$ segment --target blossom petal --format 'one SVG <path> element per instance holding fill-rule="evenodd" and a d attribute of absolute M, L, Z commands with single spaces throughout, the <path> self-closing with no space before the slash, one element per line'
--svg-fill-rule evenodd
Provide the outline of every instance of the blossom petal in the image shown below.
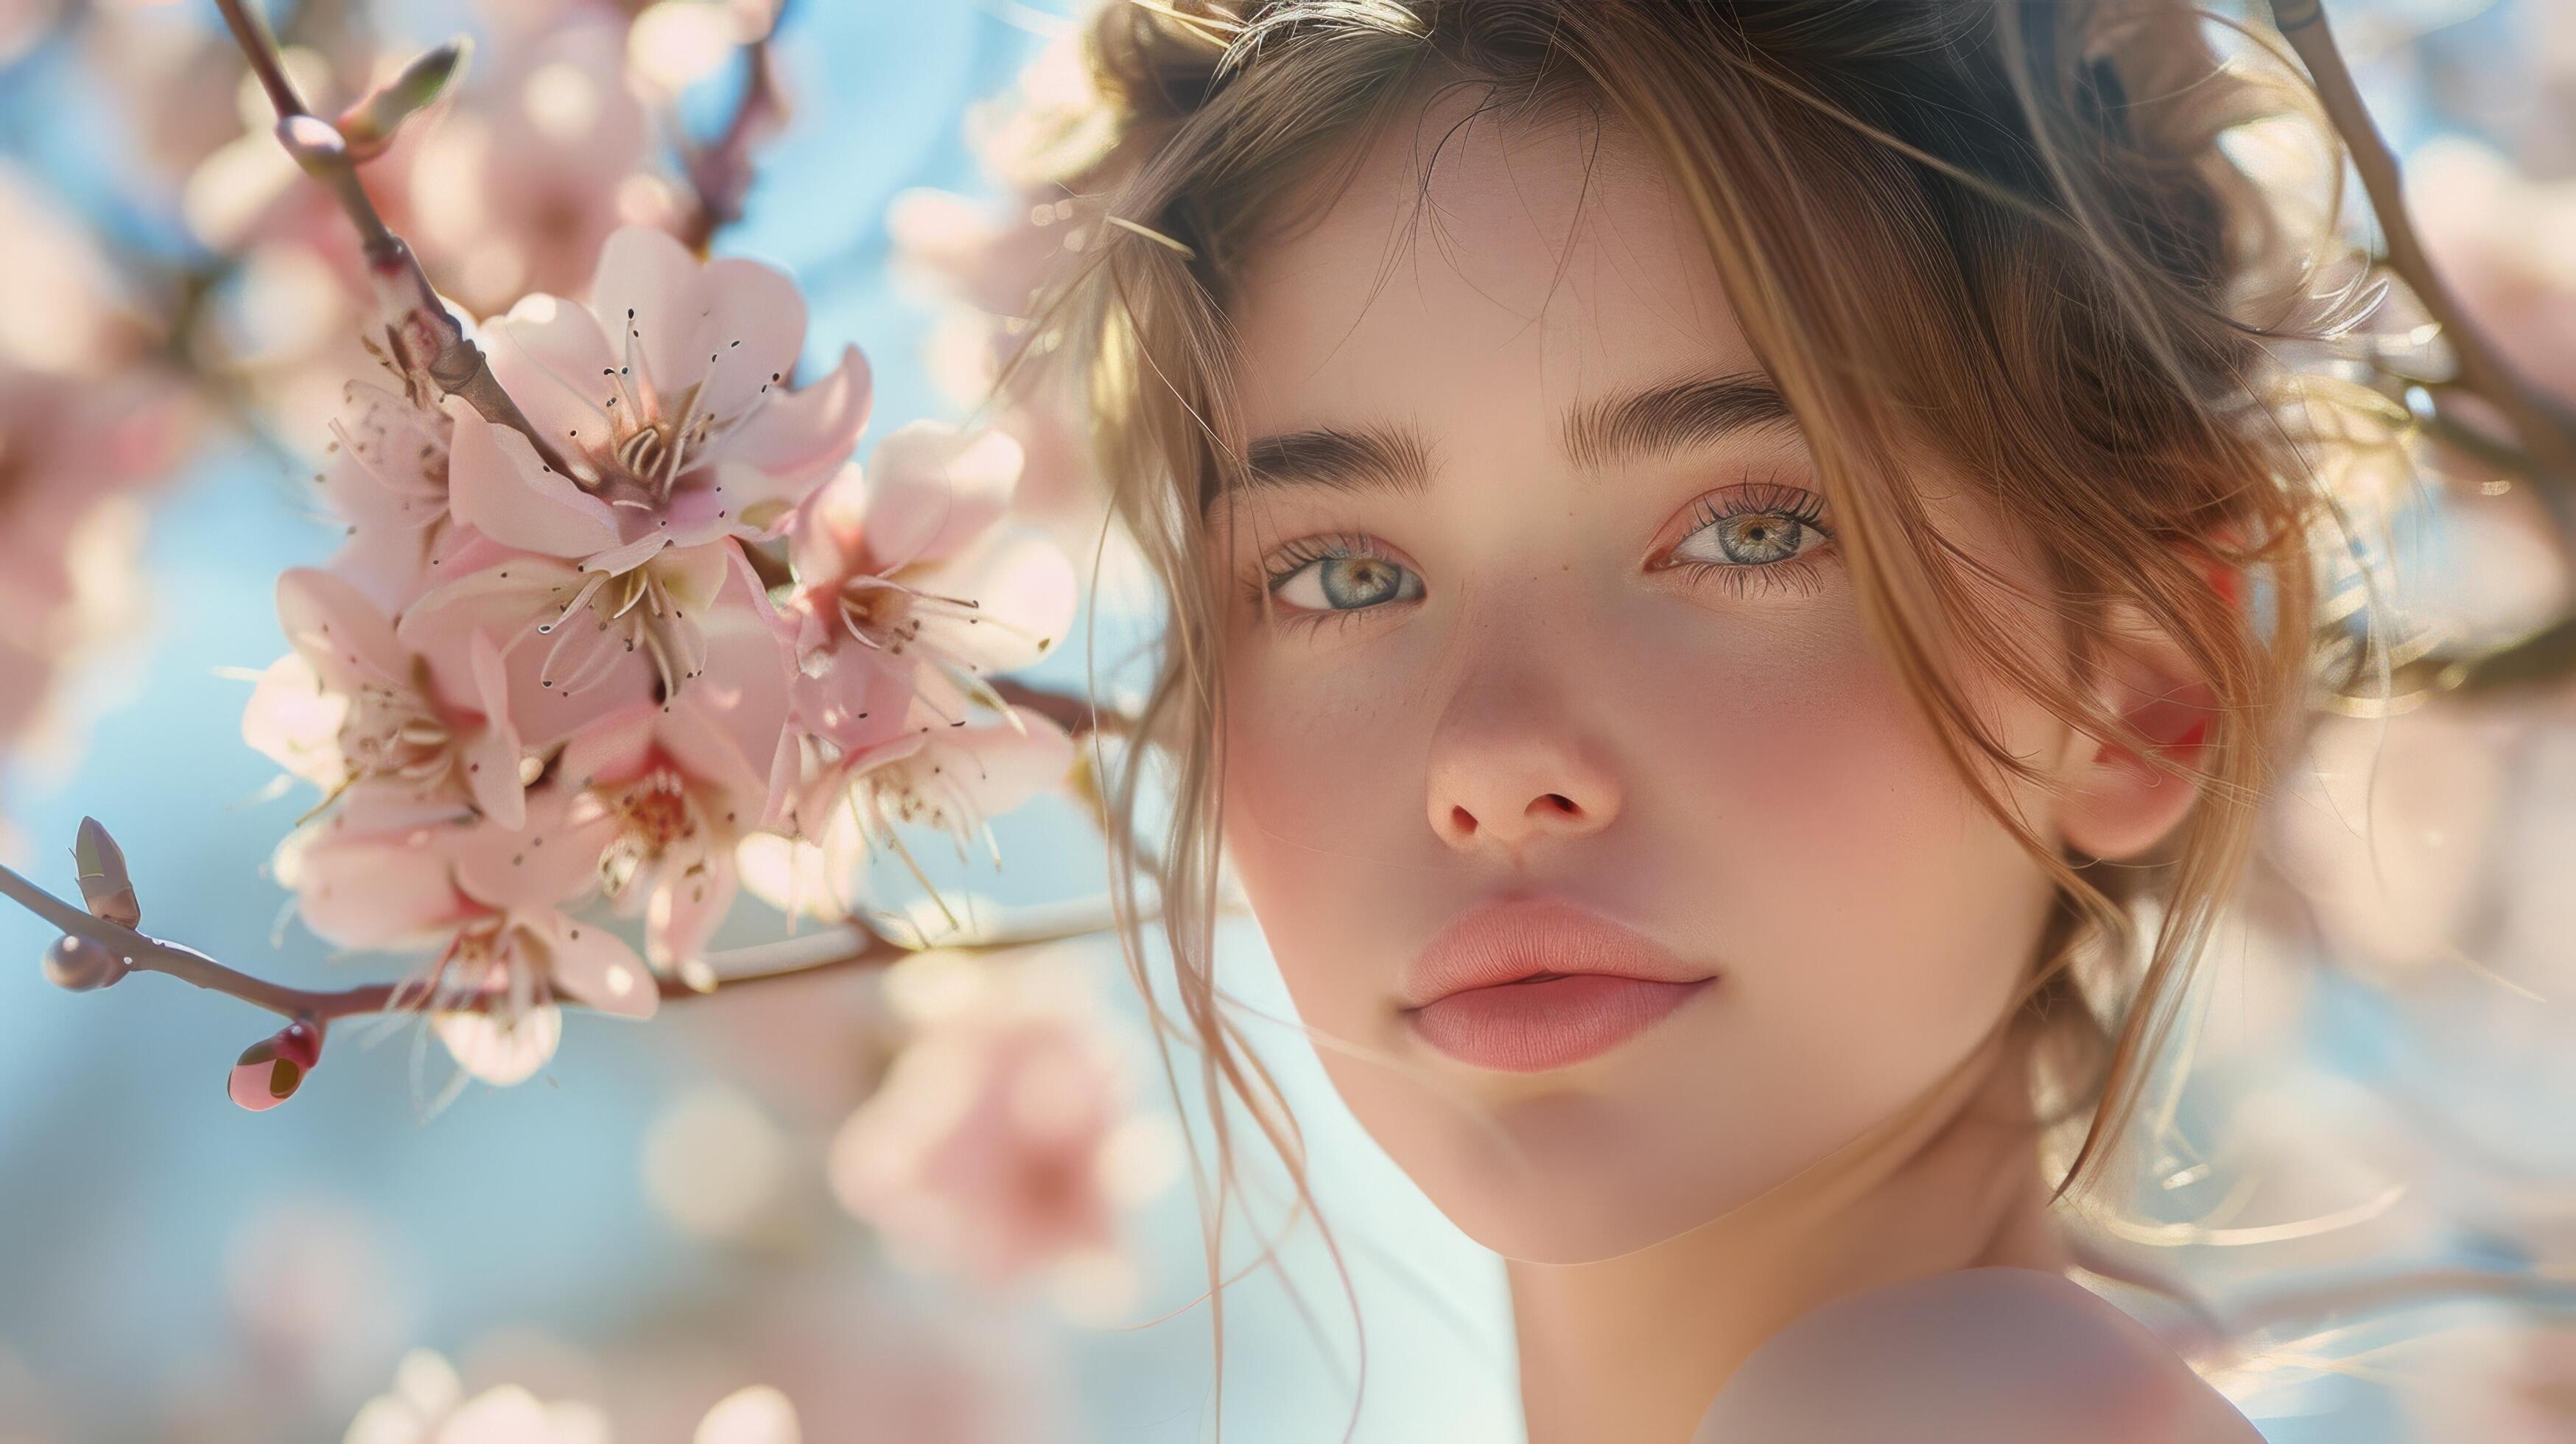
<path fill-rule="evenodd" d="M 726 460 L 739 462 L 791 484 L 812 482 L 847 460 L 873 409 L 872 372 L 861 350 L 849 345 L 833 372 L 813 384 L 784 395 L 776 394 L 728 439 L 724 451 Z"/>
<path fill-rule="evenodd" d="M 506 675 L 501 654 L 487 633 L 476 631 L 471 639 L 469 660 L 486 723 L 464 747 L 468 787 L 477 805 L 495 825 L 515 830 L 526 826 L 524 791 L 520 775 L 520 738 L 508 711 Z"/>
<path fill-rule="evenodd" d="M 655 227 L 629 225 L 612 232 L 602 247 L 591 287 L 590 305 L 621 364 L 638 366 L 649 387 L 648 400 L 657 413 L 674 408 L 678 397 L 705 376 L 704 348 L 694 339 L 703 308 L 699 261 L 675 238 Z"/>
<path fill-rule="evenodd" d="M 1004 722 L 981 724 L 949 732 L 941 741 L 971 754 L 972 766 L 959 781 L 977 807 L 986 818 L 1013 810 L 1037 794 L 1061 784 L 1077 752 L 1069 733 L 1043 714 L 1024 707 L 1012 707 L 1010 715 L 1026 727 L 1023 732 Z"/>
<path fill-rule="evenodd" d="M 696 409 L 723 418 L 732 417 L 776 387 L 796 363 L 803 347 L 807 325 L 806 304 L 794 280 L 772 266 L 740 257 L 722 257 L 707 264 L 699 279 L 699 315 L 688 333 L 695 355 L 705 355 L 703 388 L 696 400 Z"/>
<path fill-rule="evenodd" d="M 288 653 L 263 672 L 244 711 L 241 730 L 245 741 L 294 775 L 327 789 L 338 784 L 347 775 L 347 764 L 337 740 L 350 706 L 347 695 L 327 690 L 301 653 Z"/>
<path fill-rule="evenodd" d="M 443 830 L 436 841 L 450 862 L 458 889 L 488 907 L 509 910 L 549 909 L 584 895 L 594 885 L 599 857 L 613 829 L 613 822 L 560 786 L 546 785 L 526 794 L 526 826 L 514 830 L 487 820 Z"/>
<path fill-rule="evenodd" d="M 547 684 L 557 676 L 547 666 L 550 656 L 568 671 L 572 660 L 552 654 L 553 639 L 535 628 L 556 622 L 588 578 L 572 565 L 552 558 L 518 556 L 444 582 L 405 610 L 396 634 L 428 661 L 432 682 L 443 704 L 465 707 L 480 705 L 470 658 L 471 638 L 487 632 L 503 654 L 510 719 L 526 749 L 541 752 L 620 707 L 652 696 L 656 682 L 652 661 L 639 653 L 619 658 L 601 678 L 577 689 Z"/>
<path fill-rule="evenodd" d="M 456 422 L 450 458 L 450 507 L 456 519 L 507 546 L 566 559 L 583 558 L 620 545 L 621 535 L 611 507 L 541 460 L 525 435 L 484 420 L 462 398 L 450 397 L 445 403 Z"/>
<path fill-rule="evenodd" d="M 394 627 L 368 598 L 344 578 L 316 568 L 298 567 L 282 572 L 277 583 L 277 605 L 288 640 L 311 665 L 316 676 L 334 692 L 353 693 L 370 684 L 410 689 L 411 655 L 397 640 Z"/>
<path fill-rule="evenodd" d="M 869 497 L 863 538 L 869 570 L 881 574 L 951 556 L 997 521 L 1008 507 L 1024 458 L 1019 442 L 1004 431 L 967 431 L 934 421 L 917 421 L 892 432 L 875 449 L 868 461 Z"/>
<path fill-rule="evenodd" d="M 1013 528 L 994 532 L 964 560 L 928 576 L 906 579 L 920 591 L 964 597 L 978 603 L 972 617 L 941 621 L 938 645 L 942 651 L 982 673 L 1006 672 L 1033 664 L 1063 639 L 1074 618 L 1080 588 L 1071 561 L 1052 537 L 1034 528 Z"/>
<path fill-rule="evenodd" d="M 557 769 L 566 786 L 577 788 L 628 781 L 641 773 L 649 759 L 659 721 L 663 715 L 660 707 L 648 700 L 625 708 L 594 723 L 572 738 L 560 757 Z"/>
<path fill-rule="evenodd" d="M 525 1081 L 552 1059 L 561 1036 L 561 1011 L 553 1005 L 539 1005 L 503 1018 L 484 1011 L 439 1013 L 434 1017 L 433 1029 L 460 1068 L 468 1075 L 497 1086 L 510 1086 Z M 402 1429 L 413 1429 L 408 1409 Z"/>
<path fill-rule="evenodd" d="M 666 870 L 648 903 L 646 949 L 655 966 L 666 969 L 697 960 L 704 954 L 707 943 L 729 912 L 739 891 L 738 875 L 731 847 L 712 847 L 695 867 Z"/>
<path fill-rule="evenodd" d="M 833 591 L 862 565 L 863 539 L 869 501 L 868 476 L 857 463 L 845 463 L 818 489 L 801 502 L 799 515 L 790 537 L 790 560 L 800 586 L 812 590 Z"/>
<path fill-rule="evenodd" d="M 610 929 L 552 911 L 527 920 L 544 941 L 555 987 L 604 1013 L 636 1019 L 650 1018 L 658 1010 L 659 986 L 633 949 Z"/>
<path fill-rule="evenodd" d="M 326 821 L 293 835 L 279 849 L 275 869 L 280 880 L 296 892 L 298 911 L 309 931 L 338 947 L 371 949 L 423 942 L 472 910 L 430 848 L 405 836 L 336 838 Z"/>
<path fill-rule="evenodd" d="M 608 400 L 618 396 L 615 356 L 600 322 L 588 308 L 544 293 L 523 297 L 506 315 L 488 328 L 487 357 L 495 377 L 547 440 L 560 449 L 596 447 L 615 435 L 617 417 Z"/>

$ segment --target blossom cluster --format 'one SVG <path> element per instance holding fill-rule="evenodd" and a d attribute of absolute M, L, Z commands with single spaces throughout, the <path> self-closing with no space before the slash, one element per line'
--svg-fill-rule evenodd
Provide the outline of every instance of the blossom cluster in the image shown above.
<path fill-rule="evenodd" d="M 320 489 L 347 536 L 330 563 L 281 576 L 278 611 L 292 651 L 264 673 L 243 719 L 246 740 L 325 792 L 325 803 L 281 845 L 276 866 L 308 928 L 342 948 L 418 950 L 427 961 L 403 986 L 468 1073 L 500 1083 L 525 1078 L 553 1052 L 561 997 L 628 1018 L 653 1014 L 666 984 L 711 989 L 708 944 L 742 890 L 736 851 L 754 837 L 797 840 L 847 874 L 897 821 L 925 824 L 966 839 L 1065 772 L 1072 740 L 1042 714 L 1006 703 L 987 678 L 1036 661 L 1062 636 L 1075 607 L 1075 574 L 1059 548 L 1008 517 L 1021 451 L 1009 437 L 916 422 L 885 438 L 862 467 L 848 459 L 870 413 L 870 369 L 855 346 L 810 385 L 795 383 L 807 309 L 789 277 L 748 258 L 701 259 L 663 230 L 626 225 L 608 235 L 584 297 L 529 294 L 474 334 L 525 425 L 495 421 L 432 382 L 421 359 L 372 344 L 381 374 L 349 382 Z M 641 918 L 642 953 L 598 913 Z"/>

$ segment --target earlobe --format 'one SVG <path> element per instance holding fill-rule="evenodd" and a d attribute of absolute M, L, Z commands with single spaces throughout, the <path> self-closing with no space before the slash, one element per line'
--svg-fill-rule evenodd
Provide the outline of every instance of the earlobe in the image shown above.
<path fill-rule="evenodd" d="M 2063 762 L 2059 827 L 2065 843 L 2082 854 L 2113 861 L 2133 859 L 2153 849 L 2180 825 L 2199 796 L 2200 783 L 2191 775 L 2157 766 L 2127 744 L 2077 732 L 2070 736 Z M 2123 608 L 2104 631 L 2106 652 L 2095 700 L 2149 741 L 2164 760 L 2182 769 L 2205 768 L 2217 697 L 2176 645 L 2131 608 Z"/>

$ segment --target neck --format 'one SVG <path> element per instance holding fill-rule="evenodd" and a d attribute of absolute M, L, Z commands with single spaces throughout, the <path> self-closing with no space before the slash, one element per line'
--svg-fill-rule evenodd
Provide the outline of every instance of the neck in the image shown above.
<path fill-rule="evenodd" d="M 1572 1266 L 1508 1262 L 1528 1437 L 1535 1444 L 1591 1439 L 1686 1440 L 1720 1388 L 1751 1352 L 1792 1319 L 1833 1299 L 1878 1286 L 1955 1269 L 2002 1264 L 2062 1271 L 2071 1261 L 2046 1211 L 2025 1084 L 2026 1049 L 2011 1033 L 1994 1039 L 1915 1114 L 1883 1126 L 1818 1168 L 1701 1227 L 1614 1259 Z"/>

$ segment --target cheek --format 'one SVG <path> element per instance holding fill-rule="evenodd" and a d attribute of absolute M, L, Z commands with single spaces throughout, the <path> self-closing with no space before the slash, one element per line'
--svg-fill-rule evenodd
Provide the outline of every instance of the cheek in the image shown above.
<path fill-rule="evenodd" d="M 1303 672 L 1270 684 L 1256 664 L 1230 666 L 1221 743 L 1227 852 L 1299 1009 L 1310 1024 L 1351 1031 L 1372 1028 L 1388 983 L 1386 959 L 1367 940 L 1405 935 L 1419 920 L 1393 914 L 1409 894 L 1401 875 L 1427 865 L 1422 745 L 1415 733 L 1422 701 L 1359 682 L 1357 675 Z"/>
<path fill-rule="evenodd" d="M 1651 805 L 1666 812 L 1658 833 L 1687 855 L 1686 873 L 1667 874 L 1661 888 L 1691 909 L 1717 960 L 1733 972 L 1739 1005 L 1784 1052 L 1777 1062 L 1798 1077 L 1797 1057 L 1836 1059 L 1835 1075 L 1858 1086 L 1875 1066 L 1891 1081 L 1966 1048 L 2006 1003 L 2050 894 L 2044 873 L 1977 801 L 1901 682 L 1870 645 L 1854 615 L 1788 649 L 1735 656 L 1725 669 L 1696 668 L 1657 713 L 1655 751 L 1664 762 L 1652 784 Z M 2003 708 L 2009 737 L 2027 734 L 2030 719 Z"/>

